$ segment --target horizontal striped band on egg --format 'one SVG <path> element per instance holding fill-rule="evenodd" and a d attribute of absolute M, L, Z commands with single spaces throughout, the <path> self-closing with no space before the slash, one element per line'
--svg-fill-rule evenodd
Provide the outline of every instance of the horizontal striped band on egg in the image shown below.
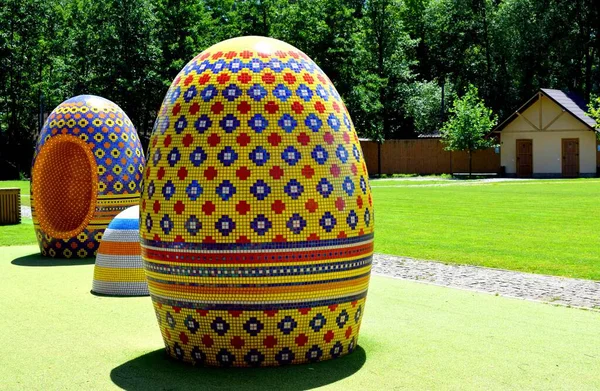
<path fill-rule="evenodd" d="M 273 277 L 282 276 L 302 276 L 343 271 L 348 271 L 370 266 L 372 262 L 372 256 L 368 256 L 362 258 L 344 261 L 340 260 L 336 260 L 313 265 L 294 265 L 286 264 L 278 265 L 270 263 L 266 264 L 254 264 L 247 266 L 221 264 L 213 266 L 183 265 L 164 264 L 147 261 L 145 261 L 145 267 L 149 275 L 160 274 L 170 274 L 185 277 L 209 277 L 214 278 L 237 277 L 260 277 L 269 276 Z"/>
<path fill-rule="evenodd" d="M 282 300 L 272 300 L 257 298 L 253 301 L 241 301 L 237 302 L 232 300 L 225 301 L 207 300 L 197 300 L 191 299 L 183 301 L 165 296 L 159 293 L 151 293 L 152 300 L 156 303 L 169 306 L 197 310 L 230 310 L 253 311 L 283 310 L 290 309 L 308 308 L 320 306 L 328 306 L 338 304 L 349 303 L 364 299 L 367 295 L 367 287 L 351 295 L 343 294 L 332 294 L 314 299 L 304 299 L 296 297 L 292 299 Z"/>
<path fill-rule="evenodd" d="M 107 295 L 124 296 L 122 295 L 131 296 L 148 296 L 148 290 L 147 285 L 145 281 L 141 282 L 115 282 L 95 280 L 94 279 L 92 291 L 97 294 Z"/>
<path fill-rule="evenodd" d="M 139 245 L 139 231 L 136 229 L 119 229 L 107 228 L 104 233 L 103 237 L 103 241 L 114 241 L 133 242 L 137 242 Z"/>
<path fill-rule="evenodd" d="M 135 256 L 118 256 L 105 254 L 99 252 L 96 257 L 95 265 L 108 268 L 141 268 L 141 261 L 139 255 Z"/>
<path fill-rule="evenodd" d="M 143 269 L 137 268 L 113 268 L 96 265 L 94 272 L 94 280 L 121 282 L 133 281 L 138 282 L 145 282 L 145 275 Z"/>

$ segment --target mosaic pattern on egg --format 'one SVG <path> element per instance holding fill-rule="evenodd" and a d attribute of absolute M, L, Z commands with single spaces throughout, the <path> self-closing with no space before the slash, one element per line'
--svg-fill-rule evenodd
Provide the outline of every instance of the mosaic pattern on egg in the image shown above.
<path fill-rule="evenodd" d="M 95 256 L 105 228 L 118 213 L 129 207 L 139 203 L 140 187 L 145 162 L 140 141 L 136 131 L 127 115 L 115 103 L 100 97 L 89 95 L 81 95 L 63 102 L 51 112 L 41 132 L 36 145 L 32 166 L 31 202 L 34 227 L 42 255 L 54 257 L 82 258 Z"/>
<path fill-rule="evenodd" d="M 169 355 L 187 362 L 223 366 L 278 365 L 334 358 L 352 351 L 356 345 L 369 281 L 373 244 L 373 208 L 366 167 L 352 121 L 337 91 L 322 70 L 301 51 L 283 42 L 263 37 L 243 37 L 222 42 L 204 51 L 187 64 L 173 82 L 163 102 L 151 140 L 141 202 L 142 252 L 151 295 Z"/>

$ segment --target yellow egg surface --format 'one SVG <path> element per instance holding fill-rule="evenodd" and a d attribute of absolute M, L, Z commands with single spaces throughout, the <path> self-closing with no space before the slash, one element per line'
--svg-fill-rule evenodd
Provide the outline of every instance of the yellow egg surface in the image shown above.
<path fill-rule="evenodd" d="M 373 249 L 373 209 L 367 171 L 355 130 L 345 106 L 330 80 L 310 58 L 289 44 L 266 37 L 240 37 L 218 43 L 193 58 L 176 77 L 166 95 L 156 121 L 150 145 L 141 203 L 141 225 L 142 253 L 151 296 L 168 353 L 176 359 L 197 364 L 228 366 L 282 365 L 340 357 L 355 350 L 368 287 Z"/>

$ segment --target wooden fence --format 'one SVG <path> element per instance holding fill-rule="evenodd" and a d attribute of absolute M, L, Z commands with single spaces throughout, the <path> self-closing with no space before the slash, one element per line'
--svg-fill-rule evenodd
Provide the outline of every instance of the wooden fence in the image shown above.
<path fill-rule="evenodd" d="M 373 175 L 378 174 L 432 174 L 455 173 L 468 173 L 469 160 L 467 152 L 454 152 L 446 151 L 440 139 L 434 138 L 426 138 L 424 139 L 394 140 L 387 140 L 382 144 L 367 140 L 361 140 L 361 145 L 369 173 Z M 473 152 L 472 173 L 500 173 L 500 155 L 493 148 L 485 150 Z M 381 167 L 379 167 L 379 150 L 381 154 Z"/>
<path fill-rule="evenodd" d="M 20 207 L 20 188 L 4 188 L 0 190 L 0 225 L 15 224 L 19 224 L 21 220 Z"/>

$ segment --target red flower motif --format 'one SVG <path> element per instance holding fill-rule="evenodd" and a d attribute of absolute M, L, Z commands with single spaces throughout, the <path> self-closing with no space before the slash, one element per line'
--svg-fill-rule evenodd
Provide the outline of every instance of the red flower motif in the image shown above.
<path fill-rule="evenodd" d="M 224 84 L 230 81 L 230 76 L 226 73 L 221 73 L 217 78 L 217 82 L 220 84 Z"/>
<path fill-rule="evenodd" d="M 178 115 L 181 109 L 181 105 L 178 103 L 173 107 L 172 112 L 172 113 L 174 116 Z"/>
<path fill-rule="evenodd" d="M 310 84 L 314 83 L 314 79 L 310 74 L 306 73 L 305 73 L 303 77 L 306 82 Z"/>
<path fill-rule="evenodd" d="M 314 106 L 315 110 L 322 114 L 326 109 L 322 102 L 321 101 L 317 101 Z"/>
<path fill-rule="evenodd" d="M 298 346 L 304 346 L 308 341 L 308 337 L 303 333 L 301 334 L 300 334 L 295 338 L 295 342 L 297 345 Z"/>
<path fill-rule="evenodd" d="M 329 343 L 334 337 L 334 335 L 333 331 L 329 330 L 324 336 L 323 338 L 326 343 Z"/>
<path fill-rule="evenodd" d="M 318 204 L 315 200 L 311 198 L 312 199 L 307 200 L 305 204 L 305 209 L 309 211 L 310 213 L 314 213 L 318 208 Z"/>
<path fill-rule="evenodd" d="M 276 180 L 280 179 L 284 174 L 283 169 L 282 169 L 278 166 L 274 166 L 270 169 L 269 173 L 272 178 Z"/>
<path fill-rule="evenodd" d="M 361 196 L 358 196 L 357 199 L 357 206 L 360 208 L 358 209 L 362 209 L 363 205 L 363 201 Z"/>
<path fill-rule="evenodd" d="M 245 84 L 251 81 L 252 79 L 252 78 L 248 73 L 244 72 L 239 75 L 238 76 L 238 81 L 244 84 Z"/>
<path fill-rule="evenodd" d="M 343 211 L 345 208 L 345 202 L 343 198 L 339 197 L 336 200 L 335 204 L 336 208 L 340 211 Z"/>
<path fill-rule="evenodd" d="M 183 344 L 187 344 L 189 340 L 189 339 L 185 333 L 186 332 L 181 332 L 179 336 L 180 339 Z"/>
<path fill-rule="evenodd" d="M 191 115 L 195 115 L 199 110 L 199 104 L 196 102 L 194 102 L 190 107 L 189 112 Z"/>
<path fill-rule="evenodd" d="M 266 103 L 264 107 L 265 111 L 266 111 L 270 114 L 275 114 L 278 110 L 279 108 L 277 104 L 273 101 L 270 101 Z"/>
<path fill-rule="evenodd" d="M 277 345 L 277 338 L 271 335 L 270 335 L 263 339 L 263 345 L 267 348 L 272 348 Z"/>
<path fill-rule="evenodd" d="M 294 84 L 296 80 L 296 77 L 290 73 L 289 72 L 285 74 L 283 78 L 288 84 Z"/>
<path fill-rule="evenodd" d="M 310 144 L 310 138 L 306 133 L 302 132 L 297 136 L 297 140 L 301 145 L 306 146 L 309 142 Z"/>
<path fill-rule="evenodd" d="M 253 56 L 253 52 L 252 51 L 244 50 L 244 51 L 240 53 L 240 56 L 245 59 L 251 58 Z"/>
<path fill-rule="evenodd" d="M 313 168 L 308 165 L 305 165 L 301 172 L 303 176 L 309 179 L 313 176 L 315 172 Z"/>
<path fill-rule="evenodd" d="M 202 74 L 199 78 L 198 81 L 200 85 L 203 85 L 210 81 L 210 78 L 209 74 L 205 73 L 206 74 Z"/>
<path fill-rule="evenodd" d="M 297 114 L 301 114 L 303 112 L 304 108 L 302 104 L 299 102 L 297 101 L 293 103 L 291 107 L 293 111 Z"/>
<path fill-rule="evenodd" d="M 241 146 L 243 147 L 249 144 L 251 140 L 251 138 L 245 133 L 241 133 L 236 139 L 237 143 Z"/>
<path fill-rule="evenodd" d="M 216 208 L 214 203 L 210 201 L 207 201 L 203 204 L 202 209 L 203 213 L 206 215 L 210 215 L 214 212 Z"/>
<path fill-rule="evenodd" d="M 251 107 L 250 105 L 247 101 L 243 101 L 238 104 L 237 109 L 241 114 L 245 114 L 248 113 L 251 109 Z"/>
<path fill-rule="evenodd" d="M 171 135 L 167 135 L 164 140 L 163 143 L 164 146 L 167 147 L 171 144 L 172 140 L 172 139 Z"/>
<path fill-rule="evenodd" d="M 240 349 L 245 345 L 245 341 L 239 336 L 235 336 L 231 339 L 230 344 L 236 349 Z"/>
<path fill-rule="evenodd" d="M 273 146 L 278 146 L 282 139 L 280 135 L 276 133 L 271 133 L 268 137 L 267 139 L 269 143 Z"/>
<path fill-rule="evenodd" d="M 330 173 L 335 177 L 338 178 L 341 172 L 341 169 L 335 164 L 333 164 L 330 169 Z"/>
<path fill-rule="evenodd" d="M 164 167 L 160 167 L 157 173 L 157 179 L 162 180 L 162 178 L 163 178 L 165 174 L 165 170 Z"/>
<path fill-rule="evenodd" d="M 276 200 L 276 201 L 272 203 L 271 208 L 276 214 L 280 214 L 286 209 L 286 205 L 280 200 Z"/>
<path fill-rule="evenodd" d="M 213 345 L 214 342 L 210 335 L 207 334 L 202 337 L 202 343 L 209 348 Z"/>
<path fill-rule="evenodd" d="M 180 200 L 178 200 L 174 206 L 174 211 L 178 214 L 182 214 L 182 213 L 185 209 L 185 204 Z"/>
<path fill-rule="evenodd" d="M 236 170 L 236 175 L 240 180 L 244 181 L 251 175 L 251 171 L 245 166 L 242 166 Z"/>
<path fill-rule="evenodd" d="M 283 242 L 287 242 L 287 239 L 282 235 L 276 235 L 272 241 L 272 242 L 279 243 Z"/>
<path fill-rule="evenodd" d="M 211 111 L 215 114 L 220 114 L 223 110 L 224 109 L 224 105 L 220 102 L 215 102 L 211 107 Z"/>
<path fill-rule="evenodd" d="M 343 239 L 347 237 L 346 233 L 344 231 L 340 231 L 340 232 L 337 237 L 339 239 Z"/>
<path fill-rule="evenodd" d="M 153 209 L 154 213 L 158 213 L 160 211 L 161 207 L 161 205 L 159 201 L 157 200 L 156 199 L 153 205 Z"/>
<path fill-rule="evenodd" d="M 266 84 L 272 84 L 275 80 L 275 76 L 271 73 L 265 73 L 262 77 L 263 82 Z"/>
<path fill-rule="evenodd" d="M 247 237 L 242 235 L 242 236 L 239 237 L 236 241 L 236 243 L 242 244 L 247 243 L 251 242 L 250 241 Z"/>
<path fill-rule="evenodd" d="M 236 206 L 236 210 L 239 214 L 244 215 L 250 211 L 250 206 L 246 201 L 242 200 L 241 202 L 240 200 Z"/>
<path fill-rule="evenodd" d="M 352 326 L 349 326 L 345 333 L 346 339 L 349 339 L 352 334 Z"/>
<path fill-rule="evenodd" d="M 193 138 L 191 134 L 187 134 L 183 137 L 182 142 L 185 147 L 189 147 L 193 142 Z"/>
<path fill-rule="evenodd" d="M 187 86 L 192 82 L 194 77 L 190 74 L 184 81 L 184 85 Z"/>
<path fill-rule="evenodd" d="M 217 171 L 213 166 L 209 166 L 204 172 L 204 175 L 207 180 L 213 180 L 217 175 Z"/>
<path fill-rule="evenodd" d="M 178 178 L 182 181 L 187 177 L 188 173 L 188 172 L 185 166 L 181 166 L 183 167 L 180 167 L 177 173 Z"/>
<path fill-rule="evenodd" d="M 211 147 L 213 147 L 217 146 L 220 142 L 221 140 L 217 133 L 213 133 L 208 137 L 207 141 Z"/>
<path fill-rule="evenodd" d="M 324 133 L 323 138 L 326 143 L 330 145 L 332 144 L 334 140 L 334 136 L 329 132 L 325 132 L 325 135 Z"/>
<path fill-rule="evenodd" d="M 231 59 L 235 57 L 237 53 L 234 51 L 229 51 L 229 52 L 225 54 L 225 56 L 227 59 Z"/>

